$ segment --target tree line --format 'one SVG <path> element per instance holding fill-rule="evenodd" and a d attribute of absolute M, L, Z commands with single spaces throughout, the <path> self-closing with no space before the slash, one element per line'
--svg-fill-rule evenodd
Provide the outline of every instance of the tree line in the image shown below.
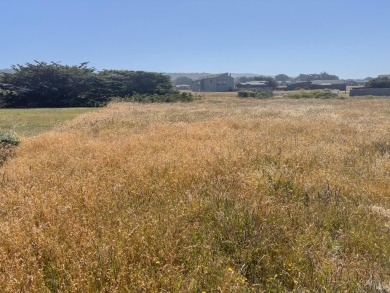
<path fill-rule="evenodd" d="M 27 63 L 24 65 L 12 65 L 13 73 L 2 73 L 0 76 L 0 107 L 16 108 L 43 107 L 84 107 L 99 106 L 107 104 L 113 97 L 132 97 L 137 95 L 137 99 L 143 99 L 139 97 L 150 95 L 157 97 L 171 94 L 176 95 L 180 98 L 180 94 L 174 90 L 169 76 L 159 73 L 139 71 L 119 70 L 108 70 L 98 71 L 86 62 L 73 66 L 64 65 L 54 62 L 48 63 L 35 61 L 35 63 Z"/>

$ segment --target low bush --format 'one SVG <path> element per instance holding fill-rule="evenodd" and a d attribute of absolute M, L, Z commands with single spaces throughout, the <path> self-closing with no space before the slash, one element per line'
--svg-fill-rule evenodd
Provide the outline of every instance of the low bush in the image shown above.
<path fill-rule="evenodd" d="M 386 77 L 380 77 L 373 79 L 368 82 L 366 86 L 368 88 L 390 88 L 390 79 Z"/>
<path fill-rule="evenodd" d="M 339 97 L 337 93 L 331 91 L 325 90 L 317 90 L 315 91 L 301 91 L 297 93 L 292 93 L 287 95 L 288 98 L 297 99 L 305 99 L 309 98 L 322 99 L 337 98 Z"/>
<path fill-rule="evenodd" d="M 7 133 L 0 133 L 0 167 L 5 161 L 12 153 L 13 148 L 19 144 L 20 142 L 18 138 L 15 135 Z"/>
<path fill-rule="evenodd" d="M 265 98 L 269 98 L 273 96 L 273 92 L 270 90 L 262 90 L 260 91 L 242 91 L 238 92 L 238 97 L 240 97 L 244 98 L 251 97 L 260 99 Z"/>
<path fill-rule="evenodd" d="M 19 144 L 20 142 L 16 135 L 8 133 L 0 133 L 0 143 L 10 145 L 14 145 L 14 146 Z"/>
<path fill-rule="evenodd" d="M 162 95 L 154 94 L 150 95 L 146 94 L 136 94 L 132 96 L 124 98 L 116 97 L 111 100 L 120 102 L 122 101 L 129 102 L 152 103 L 166 103 L 185 102 L 189 102 L 200 99 L 202 97 L 201 96 L 194 94 L 190 92 L 175 92 L 171 93 Z"/>

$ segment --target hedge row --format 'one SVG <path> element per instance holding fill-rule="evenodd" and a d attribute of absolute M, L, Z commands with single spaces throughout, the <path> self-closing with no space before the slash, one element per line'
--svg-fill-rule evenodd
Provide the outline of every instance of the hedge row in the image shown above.
<path fill-rule="evenodd" d="M 239 91 L 238 93 L 238 97 L 246 98 L 248 97 L 259 98 L 257 99 L 269 98 L 273 96 L 273 92 L 269 90 L 264 90 L 260 91 Z"/>

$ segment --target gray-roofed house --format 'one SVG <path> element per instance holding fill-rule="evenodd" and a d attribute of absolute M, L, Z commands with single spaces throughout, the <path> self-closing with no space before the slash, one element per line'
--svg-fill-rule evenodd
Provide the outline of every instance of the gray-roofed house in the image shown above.
<path fill-rule="evenodd" d="M 236 86 L 238 90 L 254 90 L 265 89 L 269 88 L 268 82 L 266 81 L 252 81 L 248 82 L 245 82 L 237 83 Z"/>
<path fill-rule="evenodd" d="M 309 89 L 311 84 L 311 82 L 309 81 L 296 81 L 287 85 L 287 90 L 294 90 Z"/>
<path fill-rule="evenodd" d="M 336 89 L 344 91 L 346 90 L 346 82 L 343 80 L 315 80 L 311 81 L 310 89 Z"/>
<path fill-rule="evenodd" d="M 191 90 L 197 92 L 224 92 L 233 91 L 234 89 L 234 79 L 230 74 L 226 73 L 222 74 L 220 74 L 207 76 L 193 81 L 191 85 Z"/>

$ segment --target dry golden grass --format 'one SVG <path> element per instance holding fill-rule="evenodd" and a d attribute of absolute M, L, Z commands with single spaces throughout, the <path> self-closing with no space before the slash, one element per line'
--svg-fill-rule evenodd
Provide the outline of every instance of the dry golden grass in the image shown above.
<path fill-rule="evenodd" d="M 0 285 L 4 292 L 283 292 L 376 292 L 387 288 L 390 271 L 390 158 L 390 100 L 347 99 L 343 100 L 295 100 L 275 99 L 265 100 L 239 99 L 231 95 L 209 94 L 205 99 L 188 104 L 161 105 L 155 104 L 112 104 L 105 110 L 86 114 L 50 132 L 23 140 L 16 152 L 16 157 L 8 161 L 0 170 Z"/>

